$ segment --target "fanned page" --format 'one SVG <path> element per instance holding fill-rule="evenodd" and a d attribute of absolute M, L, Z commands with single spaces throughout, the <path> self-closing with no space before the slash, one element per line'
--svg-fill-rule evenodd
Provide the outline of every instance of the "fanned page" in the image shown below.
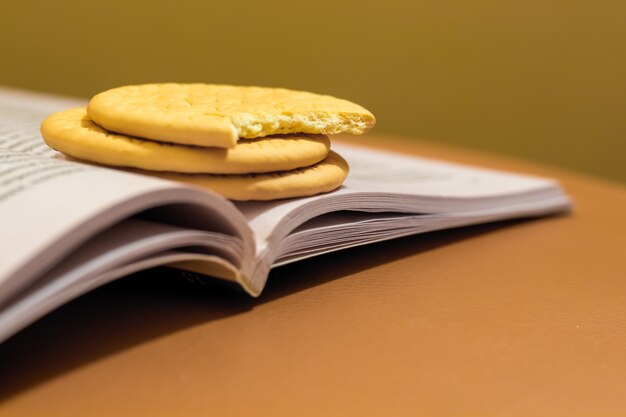
<path fill-rule="evenodd" d="M 169 181 L 63 160 L 44 144 L 39 133 L 39 125 L 45 116 L 58 109 L 76 106 L 71 100 L 46 100 L 17 92 L 0 96 L 0 341 L 48 311 L 95 286 L 140 269 L 161 264 L 189 265 L 213 275 L 240 282 L 240 271 L 244 258 L 253 256 L 253 238 L 244 218 L 230 202 L 219 196 Z"/>
<path fill-rule="evenodd" d="M 350 173 L 342 188 L 330 193 L 306 198 L 268 203 L 237 203 L 238 207 L 247 218 L 255 233 L 258 264 L 251 280 L 255 286 L 262 287 L 268 271 L 271 267 L 332 251 L 423 232 L 511 218 L 544 215 L 568 210 L 572 203 L 554 180 L 478 168 L 397 154 L 334 142 L 333 149 L 346 158 L 350 165 Z"/>

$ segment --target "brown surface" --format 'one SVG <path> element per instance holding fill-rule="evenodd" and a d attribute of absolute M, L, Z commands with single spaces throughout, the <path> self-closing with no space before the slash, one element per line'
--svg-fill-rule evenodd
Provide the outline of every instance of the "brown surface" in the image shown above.
<path fill-rule="evenodd" d="M 626 190 L 619 186 L 557 170 L 468 151 L 382 138 L 358 140 L 385 143 L 387 147 L 449 159 L 558 177 L 577 203 L 574 215 L 527 221 L 514 221 L 417 236 L 334 254 L 276 269 L 264 294 L 256 300 L 215 287 L 195 287 L 161 271 L 145 273 L 102 288 L 69 304 L 0 347 L 0 415 L 26 416 L 216 415 L 267 416 L 463 415 L 604 416 L 626 415 Z"/>

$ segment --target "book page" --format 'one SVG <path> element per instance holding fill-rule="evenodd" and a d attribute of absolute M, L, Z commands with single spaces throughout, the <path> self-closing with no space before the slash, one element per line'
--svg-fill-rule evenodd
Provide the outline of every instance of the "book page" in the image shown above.
<path fill-rule="evenodd" d="M 349 162 L 350 174 L 341 188 L 332 192 L 311 197 L 270 202 L 244 202 L 236 204 L 247 218 L 256 234 L 258 257 L 274 264 L 282 264 L 334 250 L 431 230 L 516 217 L 540 215 L 567 210 L 571 202 L 554 180 L 478 168 L 391 153 L 338 143 L 334 143 L 333 148 Z"/>
<path fill-rule="evenodd" d="M 87 105 L 85 100 L 45 95 L 6 88 L 0 88 L 0 149 L 11 150 L 16 152 L 42 156 L 53 156 L 59 153 L 47 146 L 43 141 L 39 132 L 40 124 L 46 116 L 54 112 L 64 109 Z"/>
<path fill-rule="evenodd" d="M 30 286 L 0 307 L 0 343 L 16 331 L 50 311 L 77 296 L 89 290 L 140 268 L 144 268 L 158 265 L 194 261 L 212 266 L 212 275 L 226 279 L 237 275 L 239 269 L 232 264 L 240 261 L 242 248 L 240 239 L 219 233 L 187 229 L 163 224 L 134 219 L 128 219 L 109 228 L 74 251 L 71 256 L 61 261 Z"/>
<path fill-rule="evenodd" d="M 553 180 L 526 175 L 521 175 L 505 172 L 428 159 L 337 143 L 333 145 L 333 149 L 346 158 L 350 166 L 350 173 L 344 187 L 352 192 L 369 191 L 409 195 L 450 200 L 469 199 L 473 200 L 491 197 L 503 198 L 502 196 L 531 192 L 554 184 Z"/>
<path fill-rule="evenodd" d="M 142 215 L 174 225 L 234 235 L 247 242 L 245 252 L 251 252 L 253 243 L 245 220 L 229 201 L 219 196 L 177 183 L 122 171 L 62 160 L 44 144 L 39 132 L 39 125 L 45 116 L 68 105 L 67 100 L 46 100 L 38 96 L 6 94 L 0 91 L 0 303 L 22 288 L 88 239 L 108 227 L 138 213 L 149 212 Z M 32 104 L 34 110 L 27 109 Z"/>

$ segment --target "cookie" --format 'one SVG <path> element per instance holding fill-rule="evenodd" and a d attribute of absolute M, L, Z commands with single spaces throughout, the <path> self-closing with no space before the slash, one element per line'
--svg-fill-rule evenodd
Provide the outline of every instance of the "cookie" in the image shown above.
<path fill-rule="evenodd" d="M 326 136 L 301 134 L 271 136 L 256 140 L 240 140 L 233 149 L 195 147 L 163 143 L 126 136 L 109 132 L 97 125 L 89 118 L 84 108 L 76 108 L 56 113 L 48 117 L 41 126 L 41 133 L 46 143 L 54 149 L 75 158 L 105 165 L 137 168 L 146 170 L 188 173 L 232 174 L 283 171 L 312 165 L 324 159 L 329 152 L 330 142 Z"/>
<path fill-rule="evenodd" d="M 375 117 L 364 108 L 349 101 L 329 96 L 278 88 L 251 87 L 205 84 L 186 84 L 166 83 L 128 86 L 116 88 L 98 94 L 90 100 L 87 111 L 91 119 L 107 130 L 158 141 L 201 146 L 234 148 L 239 138 L 255 138 L 279 134 L 303 133 L 328 135 L 342 133 L 363 134 L 375 124 Z"/>
<path fill-rule="evenodd" d="M 334 190 L 342 184 L 348 174 L 349 168 L 346 161 L 334 152 L 330 151 L 326 159 L 312 166 L 289 171 L 259 174 L 237 175 L 198 175 L 167 173 L 148 173 L 159 177 L 182 182 L 206 188 L 216 192 L 230 199 L 239 201 L 256 200 L 272 200 L 288 198 L 309 196 Z"/>

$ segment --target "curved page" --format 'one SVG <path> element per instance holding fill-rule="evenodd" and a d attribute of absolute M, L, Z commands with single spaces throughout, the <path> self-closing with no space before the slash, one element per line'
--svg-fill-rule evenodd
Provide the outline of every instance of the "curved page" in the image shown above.
<path fill-rule="evenodd" d="M 62 160 L 44 144 L 39 133 L 39 124 L 48 113 L 70 104 L 70 100 L 37 100 L 26 94 L 5 94 L 0 89 L 0 247 L 0 305 L 45 272 L 91 237 L 110 226 L 139 213 L 152 220 L 198 229 L 211 230 L 240 237 L 246 242 L 244 252 L 251 256 L 253 252 L 251 233 L 244 219 L 231 202 L 216 194 L 168 181 Z M 24 110 L 28 106 L 33 106 L 34 110 Z"/>
<path fill-rule="evenodd" d="M 30 323 L 62 304 L 98 286 L 136 270 L 141 264 L 144 268 L 159 265 L 195 261 L 211 269 L 213 276 L 237 282 L 238 270 L 237 264 L 240 260 L 243 250 L 242 239 L 219 233 L 188 229 L 137 220 L 127 220 L 108 229 L 88 242 L 3 305 L 0 317 L 0 342 Z"/>

